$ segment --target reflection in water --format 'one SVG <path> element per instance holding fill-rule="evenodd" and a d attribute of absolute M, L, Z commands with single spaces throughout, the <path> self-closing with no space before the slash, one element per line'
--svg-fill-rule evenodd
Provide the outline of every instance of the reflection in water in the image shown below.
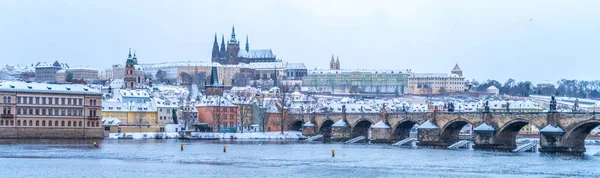
<path fill-rule="evenodd" d="M 185 140 L 14 140 L 0 140 L 0 169 L 5 173 L 4 177 L 77 177 L 93 175 L 117 174 L 116 177 L 197 177 L 201 175 L 205 177 L 330 177 L 396 177 L 400 176 L 437 177 L 476 176 L 480 175 L 493 176 L 570 176 L 593 177 L 600 174 L 600 170 L 588 167 L 598 163 L 600 159 L 590 155 L 600 150 L 600 145 L 587 145 L 588 153 L 582 157 L 533 153 L 516 153 L 461 150 L 457 151 L 419 148 L 414 149 L 384 145 L 303 144 L 296 141 L 273 140 L 269 141 L 233 141 L 229 140 L 215 141 Z M 100 149 L 92 146 L 93 141 L 100 142 Z M 336 157 L 332 158 L 330 154 L 331 150 L 336 150 Z M 180 143 L 184 143 L 185 151 L 180 151 Z M 223 146 L 227 146 L 227 153 L 222 153 Z M 65 171 L 65 167 L 71 170 L 86 170 L 84 171 Z"/>

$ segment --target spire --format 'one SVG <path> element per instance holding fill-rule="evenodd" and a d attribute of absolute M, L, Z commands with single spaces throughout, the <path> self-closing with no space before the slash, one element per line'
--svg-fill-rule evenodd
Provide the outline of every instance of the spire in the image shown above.
<path fill-rule="evenodd" d="M 224 37 L 224 33 L 222 36 L 222 40 L 220 50 L 222 52 L 226 51 Z"/>
<path fill-rule="evenodd" d="M 131 48 L 129 48 L 129 51 L 128 58 L 131 58 L 132 56 L 131 52 Z"/>
<path fill-rule="evenodd" d="M 337 56 L 336 63 L 336 70 L 340 70 L 340 65 L 339 56 Z"/>
<path fill-rule="evenodd" d="M 247 53 L 249 50 L 249 44 L 248 39 L 248 35 L 246 35 L 246 42 L 245 49 Z"/>
<path fill-rule="evenodd" d="M 218 77 L 217 68 L 213 66 L 211 69 L 211 72 L 210 85 L 215 86 L 219 85 L 218 81 Z"/>
<path fill-rule="evenodd" d="M 135 50 L 134 49 L 133 58 L 133 59 L 137 59 Z"/>
<path fill-rule="evenodd" d="M 212 53 L 212 58 L 214 59 L 218 57 L 219 55 L 219 45 L 217 39 L 217 34 L 215 33 L 213 46 Z"/>
<path fill-rule="evenodd" d="M 235 28 L 233 25 L 232 29 L 231 38 L 229 41 L 230 44 L 238 44 L 237 39 L 236 41 Z"/>
<path fill-rule="evenodd" d="M 334 70 L 335 68 L 335 63 L 334 56 L 333 53 L 330 61 L 330 70 Z"/>

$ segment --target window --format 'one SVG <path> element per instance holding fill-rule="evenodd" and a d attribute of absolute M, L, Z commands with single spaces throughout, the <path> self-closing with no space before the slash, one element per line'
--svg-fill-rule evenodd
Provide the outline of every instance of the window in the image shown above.
<path fill-rule="evenodd" d="M 59 126 L 59 122 L 57 121 L 55 121 L 55 126 Z M 63 120 L 63 122 L 64 122 L 64 121 Z M 64 123 L 63 124 L 64 126 Z"/>
<path fill-rule="evenodd" d="M 233 120 L 234 119 L 234 115 L 230 115 L 230 120 Z"/>
<path fill-rule="evenodd" d="M 78 126 L 81 127 L 82 125 L 82 121 L 79 121 L 79 122 Z"/>
<path fill-rule="evenodd" d="M 65 98 L 61 98 L 61 105 L 65 105 Z"/>
<path fill-rule="evenodd" d="M 39 126 L 40 123 L 39 120 L 36 120 L 35 124 L 36 122 L 36 126 Z"/>
<path fill-rule="evenodd" d="M 17 103 L 21 103 L 22 99 L 21 101 L 21 97 L 17 97 Z"/>
<path fill-rule="evenodd" d="M 44 104 L 45 106 L 46 102 L 46 97 L 42 97 L 42 104 Z"/>
<path fill-rule="evenodd" d="M 96 121 L 96 126 L 100 127 L 98 126 L 100 126 L 98 121 Z"/>
<path fill-rule="evenodd" d="M 87 127 L 90 127 L 90 122 L 88 120 L 87 125 Z"/>
<path fill-rule="evenodd" d="M 78 99 L 79 101 L 78 105 L 79 103 L 79 105 L 83 105 L 83 99 Z"/>
<path fill-rule="evenodd" d="M 65 109 L 61 109 L 61 115 L 64 116 L 65 116 L 66 112 Z"/>
<path fill-rule="evenodd" d="M 29 97 L 29 104 L 33 104 L 33 97 Z"/>
<path fill-rule="evenodd" d="M 54 101 L 55 106 L 56 105 L 59 105 L 59 98 L 54 98 L 55 103 Z"/>
<path fill-rule="evenodd" d="M 19 119 L 17 122 L 17 126 L 21 126 L 21 121 Z M 12 124 L 11 123 L 11 125 L 12 125 Z"/>
<path fill-rule="evenodd" d="M 72 105 L 72 100 L 73 99 L 69 98 L 66 100 L 68 101 L 68 105 Z"/>
<path fill-rule="evenodd" d="M 48 126 L 52 126 L 52 122 L 51 119 L 48 123 Z"/>
<path fill-rule="evenodd" d="M 36 97 L 35 100 L 35 104 L 40 104 L 40 97 Z"/>
<path fill-rule="evenodd" d="M 68 125 L 66 126 L 71 126 L 71 121 L 68 121 Z"/>
<path fill-rule="evenodd" d="M 33 126 L 33 124 L 32 120 L 29 120 L 29 126 Z"/>
<path fill-rule="evenodd" d="M 52 102 L 53 100 L 50 96 L 48 99 L 48 104 L 52 105 Z"/>

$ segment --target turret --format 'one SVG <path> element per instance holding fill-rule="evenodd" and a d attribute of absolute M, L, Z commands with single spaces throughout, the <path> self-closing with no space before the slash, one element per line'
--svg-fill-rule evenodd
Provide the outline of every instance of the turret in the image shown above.
<path fill-rule="evenodd" d="M 335 63 L 334 56 L 333 53 L 330 61 L 330 70 L 335 70 Z"/>
<path fill-rule="evenodd" d="M 339 56 L 337 56 L 336 62 L 335 66 L 336 70 L 340 70 L 340 65 Z"/>

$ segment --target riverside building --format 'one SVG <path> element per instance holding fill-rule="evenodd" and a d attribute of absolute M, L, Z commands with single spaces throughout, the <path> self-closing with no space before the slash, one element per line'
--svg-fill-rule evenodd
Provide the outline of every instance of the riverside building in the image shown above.
<path fill-rule="evenodd" d="M 2 99 L 0 106 L 3 110 L 0 120 L 0 138 L 103 138 L 103 131 L 100 122 L 102 93 L 84 85 L 68 84 L 52 84 L 20 82 L 4 82 L 0 84 L 0 96 Z"/>

